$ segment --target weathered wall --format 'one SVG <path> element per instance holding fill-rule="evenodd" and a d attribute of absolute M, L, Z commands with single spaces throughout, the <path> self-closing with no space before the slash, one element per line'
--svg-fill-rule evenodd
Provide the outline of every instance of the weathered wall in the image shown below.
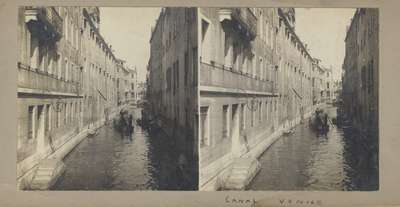
<path fill-rule="evenodd" d="M 378 68 L 379 64 L 379 32 L 378 9 L 358 9 L 356 12 L 348 29 L 345 42 L 346 43 L 345 58 L 343 65 L 344 74 L 342 82 L 343 91 L 342 96 L 344 103 L 345 112 L 356 127 L 363 132 L 371 132 L 377 135 L 378 127 L 378 88 L 379 72 Z"/>
<path fill-rule="evenodd" d="M 176 133 L 180 133 L 182 137 L 193 144 L 192 148 L 197 148 L 194 132 L 197 127 L 195 119 L 197 112 L 197 63 L 198 59 L 197 52 L 197 14 L 195 8 L 165 8 L 162 11 L 153 30 L 150 42 L 151 46 L 149 66 L 150 94 L 150 102 L 152 109 L 152 113 L 163 121 L 164 128 L 171 134 Z"/>

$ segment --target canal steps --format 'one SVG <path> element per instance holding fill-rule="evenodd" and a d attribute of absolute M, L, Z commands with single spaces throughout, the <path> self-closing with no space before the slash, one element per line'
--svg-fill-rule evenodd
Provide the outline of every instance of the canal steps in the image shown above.
<path fill-rule="evenodd" d="M 260 165 L 257 159 L 251 157 L 247 157 L 245 158 L 235 158 L 233 162 L 231 171 L 224 185 L 223 189 L 226 190 L 244 190 L 246 187 L 260 170 Z"/>
<path fill-rule="evenodd" d="M 41 162 L 38 166 L 30 186 L 31 191 L 32 190 L 46 190 L 50 188 L 62 174 L 65 170 L 65 166 L 63 162 L 61 160 L 55 159 L 46 159 Z"/>

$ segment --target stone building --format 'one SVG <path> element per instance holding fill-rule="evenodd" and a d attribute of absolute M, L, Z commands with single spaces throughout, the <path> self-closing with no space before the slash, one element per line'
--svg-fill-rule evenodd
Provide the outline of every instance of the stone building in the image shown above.
<path fill-rule="evenodd" d="M 376 141 L 378 134 L 378 118 L 379 96 L 378 92 L 379 68 L 379 25 L 378 18 L 379 16 L 378 9 L 370 9 L 362 8 L 357 9 L 348 28 L 345 40 L 345 57 L 343 65 L 342 88 L 342 97 L 344 104 L 344 113 L 351 121 L 353 125 L 366 135 L 371 135 Z"/>
<path fill-rule="evenodd" d="M 333 91 L 333 81 L 332 68 L 327 68 L 326 67 L 325 72 L 326 77 L 324 79 L 326 80 L 325 83 L 326 98 L 326 102 L 328 102 L 332 101 Z"/>
<path fill-rule="evenodd" d="M 150 58 L 148 66 L 148 94 L 150 105 L 150 111 L 154 118 L 158 120 L 168 134 L 175 135 L 183 139 L 180 147 L 184 150 L 188 149 L 197 157 L 197 125 L 196 121 L 197 111 L 197 77 L 198 57 L 197 52 L 198 48 L 197 33 L 197 23 L 196 8 L 163 8 L 152 31 L 150 42 Z"/>
<path fill-rule="evenodd" d="M 199 26 L 199 75 L 200 106 L 199 129 L 200 190 L 233 189 L 241 189 L 251 180 L 258 165 L 257 159 L 273 141 L 304 118 L 311 115 L 315 108 L 324 102 L 320 97 L 314 98 L 324 90 L 326 73 L 315 59 L 310 54 L 306 46 L 295 33 L 295 10 L 290 8 L 201 8 L 198 10 Z M 243 168 L 247 169 L 248 175 L 243 174 Z"/>
<path fill-rule="evenodd" d="M 131 69 L 130 67 L 126 65 L 125 61 L 121 59 L 117 60 L 117 71 L 118 77 L 116 81 L 117 81 L 117 101 L 118 105 L 121 108 L 131 103 L 136 103 L 138 90 L 137 74 L 136 67 L 135 69 Z"/>
<path fill-rule="evenodd" d="M 321 60 L 314 58 L 314 64 L 313 68 L 315 72 L 314 72 L 312 77 L 313 95 L 313 104 L 319 104 L 328 102 L 332 93 L 331 91 L 332 87 L 331 88 L 332 76 L 332 72 L 330 68 L 325 67 L 320 64 Z"/>
<path fill-rule="evenodd" d="M 137 86 L 136 96 L 137 100 L 144 100 L 146 96 L 148 87 L 146 82 L 139 82 Z"/>
<path fill-rule="evenodd" d="M 32 187 L 31 183 L 40 182 L 37 171 L 42 163 L 48 163 L 46 160 L 52 160 L 59 161 L 92 130 L 96 129 L 114 114 L 118 112 L 117 97 L 117 76 L 118 60 L 114 55 L 110 47 L 104 40 L 100 33 L 100 10 L 96 7 L 18 7 L 18 36 L 19 52 L 17 68 L 18 72 L 18 83 L 17 104 L 18 108 L 17 159 L 17 177 L 19 188 L 23 189 Z M 51 179 L 45 176 L 40 179 Z"/>

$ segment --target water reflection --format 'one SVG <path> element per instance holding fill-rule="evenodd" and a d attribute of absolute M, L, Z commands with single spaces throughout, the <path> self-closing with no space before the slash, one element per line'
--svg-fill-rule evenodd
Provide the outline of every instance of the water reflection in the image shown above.
<path fill-rule="evenodd" d="M 65 174 L 60 178 L 53 188 L 53 190 L 193 190 L 197 188 L 194 171 L 189 168 L 195 168 L 197 163 L 193 163 L 188 157 L 188 169 L 183 177 L 178 170 L 179 156 L 190 156 L 190 152 L 186 154 L 176 149 L 175 143 L 161 131 L 154 133 L 149 132 L 136 125 L 132 140 L 126 139 L 122 139 L 119 133 L 115 131 L 111 124 L 101 128 L 96 136 L 84 139 L 64 160 L 67 167 Z M 140 118 L 140 109 L 134 110 L 135 118 Z M 182 177 L 188 178 L 182 181 Z"/>
<path fill-rule="evenodd" d="M 373 162 L 375 153 L 372 148 L 364 147 L 372 144 L 367 144 L 355 131 L 350 128 L 343 128 L 331 127 L 330 131 L 325 135 L 318 135 L 309 129 L 308 124 L 301 124 L 296 127 L 294 133 L 288 136 L 284 136 L 277 140 L 259 159 L 262 169 L 249 186 L 250 190 L 378 190 L 378 173 L 377 162 Z"/>

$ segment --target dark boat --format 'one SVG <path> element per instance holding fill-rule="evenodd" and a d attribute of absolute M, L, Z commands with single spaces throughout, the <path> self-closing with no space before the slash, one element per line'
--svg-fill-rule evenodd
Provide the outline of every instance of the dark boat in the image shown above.
<path fill-rule="evenodd" d="M 314 116 L 310 118 L 309 124 L 311 129 L 316 132 L 322 134 L 326 134 L 329 130 L 329 125 L 328 123 L 324 124 L 322 120 L 323 119 L 320 119 L 316 116 Z"/>

